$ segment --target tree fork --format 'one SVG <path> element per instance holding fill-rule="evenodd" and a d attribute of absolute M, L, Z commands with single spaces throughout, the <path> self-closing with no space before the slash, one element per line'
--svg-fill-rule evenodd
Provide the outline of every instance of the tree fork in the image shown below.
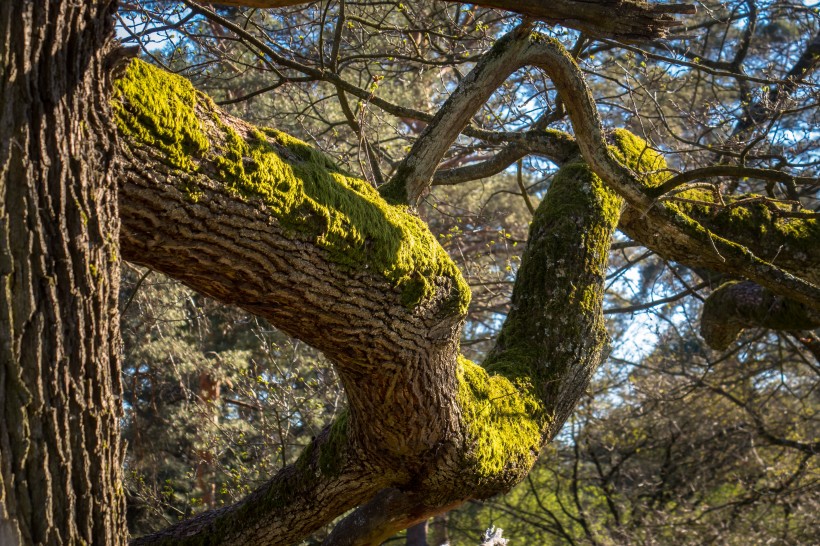
<path fill-rule="evenodd" d="M 820 222 L 810 214 L 800 218 L 774 213 L 735 214 L 738 208 L 727 207 L 719 214 L 712 214 L 719 206 L 707 197 L 702 206 L 691 206 L 674 201 L 658 200 L 656 190 L 670 177 L 665 158 L 648 146 L 646 142 L 625 130 L 604 131 L 595 103 L 579 67 L 559 41 L 530 31 L 526 22 L 499 39 L 464 79 L 435 116 L 444 127 L 428 126 L 397 170 L 393 178 L 381 191 L 393 202 L 414 204 L 432 184 L 437 163 L 477 110 L 509 75 L 522 67 L 531 66 L 545 70 L 564 102 L 573 126 L 576 142 L 585 161 L 602 180 L 625 200 L 627 207 L 621 226 L 628 235 L 667 258 L 694 266 L 707 268 L 737 277 L 745 277 L 772 291 L 820 311 L 820 288 L 817 284 L 816 264 L 820 263 L 820 250 L 814 242 L 820 234 Z M 774 237 L 759 237 L 758 230 L 770 229 Z M 795 251 L 790 259 L 784 249 Z M 702 190 L 696 197 L 703 199 Z"/>
<path fill-rule="evenodd" d="M 600 306 L 607 250 L 620 210 L 620 202 L 579 159 L 562 169 L 537 213 L 514 300 L 513 324 L 525 314 L 541 312 L 538 328 L 546 329 L 538 346 L 529 346 L 533 332 L 506 325 L 498 350 L 490 360 L 490 373 L 458 356 L 457 347 L 468 294 L 460 275 L 423 224 L 403 207 L 386 205 L 365 181 L 354 180 L 309 146 L 271 129 L 259 130 L 224 114 L 183 80 L 134 60 L 117 87 L 116 117 L 124 143 L 121 191 L 122 251 L 125 258 L 174 276 L 195 289 L 269 319 L 275 325 L 326 352 L 341 376 L 350 405 L 338 454 L 321 446 L 332 461 L 351 448 L 373 473 L 369 479 L 380 487 L 399 487 L 415 501 L 408 515 L 392 514 L 378 536 L 465 500 L 464 490 L 483 498 L 508 489 L 528 473 L 542 444 L 557 432 L 601 357 L 605 336 Z M 290 543 L 338 514 L 332 510 L 294 534 L 283 531 L 294 513 L 273 511 L 261 527 L 248 520 L 230 540 L 269 544 Z M 211 516 L 203 516 L 192 523 L 140 543 L 207 536 L 215 527 L 199 525 Z M 248 513 L 259 519 L 253 498 L 271 497 L 278 487 L 293 487 L 290 479 L 277 478 L 230 515 L 235 520 Z M 407 236 L 410 265 L 379 262 L 401 253 Z M 571 322 L 553 312 L 569 300 L 578 306 Z M 368 501 L 374 491 L 357 493 L 356 504 Z M 542 352 L 560 339 L 563 348 Z M 409 268 L 406 277 L 395 274 L 397 267 Z M 348 260 L 359 255 L 359 266 Z M 386 483 L 374 476 L 390 476 Z"/>

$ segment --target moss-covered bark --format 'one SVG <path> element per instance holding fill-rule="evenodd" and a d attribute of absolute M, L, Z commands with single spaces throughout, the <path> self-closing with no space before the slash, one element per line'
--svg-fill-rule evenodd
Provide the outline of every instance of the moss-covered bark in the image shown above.
<path fill-rule="evenodd" d="M 463 315 L 469 302 L 470 292 L 459 271 L 420 219 L 401 207 L 391 206 L 381 198 L 372 186 L 337 167 L 331 159 L 298 139 L 273 129 L 258 129 L 222 117 L 211 100 L 194 89 L 190 82 L 135 59 L 127 68 L 123 77 L 117 81 L 113 103 L 118 128 L 130 143 L 146 146 L 162 155 L 169 166 L 194 176 L 201 175 L 221 182 L 225 188 L 241 196 L 262 200 L 280 227 L 305 236 L 328 252 L 332 261 L 350 268 L 379 274 L 402 291 L 402 302 L 410 308 L 434 296 L 436 283 L 447 278 L 452 284 L 452 307 Z M 184 178 L 182 189 L 195 201 L 200 197 L 195 184 Z"/>
<path fill-rule="evenodd" d="M 760 267 L 772 264 L 816 285 L 820 285 L 820 222 L 808 211 L 794 210 L 794 205 L 780 202 L 757 195 L 734 196 L 724 202 L 714 191 L 701 188 L 688 190 L 684 189 L 658 201 L 648 213 L 628 208 L 621 219 L 621 227 L 625 232 L 669 259 L 678 260 L 693 266 L 710 264 L 729 274 L 742 275 L 744 271 L 738 265 L 748 267 L 747 274 L 754 274 L 755 262 Z M 672 176 L 662 155 L 648 147 L 645 141 L 625 130 L 615 130 L 611 136 L 616 145 L 611 148 L 615 156 L 629 168 L 646 173 L 635 181 L 649 189 L 659 186 Z M 709 244 L 711 250 L 697 255 L 697 249 L 681 241 L 681 235 Z M 619 150 L 625 150 L 633 160 L 628 160 Z"/>
<path fill-rule="evenodd" d="M 622 202 L 580 159 L 569 163 L 559 170 L 546 197 L 539 206 L 533 219 L 528 245 L 515 284 L 511 309 L 495 347 L 485 363 L 487 370 L 515 381 L 528 383 L 539 403 L 535 415 L 546 441 L 558 431 L 585 387 L 606 348 L 607 338 L 602 313 L 603 285 L 612 235 L 618 223 Z"/>
<path fill-rule="evenodd" d="M 202 292 L 265 317 L 281 329 L 323 350 L 336 366 L 349 398 L 347 415 L 308 448 L 297 465 L 286 470 L 236 509 L 218 511 L 164 533 L 143 539 L 141 543 L 195 543 L 213 535 L 225 544 L 286 544 L 294 542 L 389 485 L 441 490 L 452 485 L 463 440 L 456 375 L 459 328 L 469 299 L 469 288 L 423 222 L 404 207 L 389 206 L 367 183 L 349 176 L 322 154 L 302 142 L 271 129 L 257 129 L 224 114 L 185 81 L 135 61 L 118 84 L 115 108 L 123 142 L 124 177 L 121 182 L 122 250 L 125 258 L 170 274 Z M 158 106 L 156 98 L 165 94 L 174 107 Z"/>
<path fill-rule="evenodd" d="M 226 115 L 183 80 L 136 61 L 119 83 L 114 105 L 124 143 L 125 179 L 121 187 L 124 257 L 175 276 L 200 291 L 259 314 L 287 332 L 323 350 L 337 366 L 350 402 L 349 412 L 310 446 L 297 463 L 243 503 L 243 508 L 205 516 L 175 534 L 144 539 L 177 541 L 180 532 L 191 533 L 195 542 L 210 533 L 225 543 L 279 544 L 293 542 L 356 504 L 363 505 L 339 528 L 379 540 L 387 533 L 472 497 L 486 497 L 506 490 L 526 476 L 544 443 L 554 437 L 574 407 L 606 350 L 607 338 L 601 309 L 609 246 L 624 203 L 579 156 L 561 167 L 533 219 L 528 244 L 516 281 L 511 308 L 495 348 L 481 367 L 458 356 L 458 338 L 470 293 L 459 272 L 421 221 L 405 207 L 388 204 L 370 185 L 351 176 L 309 145 L 272 129 L 257 129 Z M 607 155 L 640 186 L 658 185 L 666 178 L 664 159 L 629 132 L 615 131 Z M 707 231 L 694 217 L 698 210 L 670 203 L 655 218 L 683 218 L 685 225 L 664 226 L 686 244 Z M 309 506 L 323 499 L 333 508 L 313 514 Z M 525 48 L 554 47 L 526 36 Z M 397 489 L 397 494 L 377 493 L 381 487 Z M 560 62 L 577 67 L 559 51 Z M 367 516 L 372 525 L 358 525 Z"/>
<path fill-rule="evenodd" d="M 457 357 L 458 326 L 470 296 L 460 274 L 421 221 L 402 206 L 390 206 L 365 182 L 355 179 L 308 145 L 271 129 L 256 129 L 225 115 L 186 82 L 136 60 L 119 83 L 114 105 L 120 130 L 126 143 L 126 181 L 122 184 L 123 254 L 130 259 L 175 275 L 196 288 L 265 316 L 287 331 L 322 348 L 336 362 L 351 404 L 349 414 L 304 454 L 284 484 L 309 467 L 320 477 L 317 487 L 347 479 L 350 458 L 412 493 L 417 513 L 505 490 L 527 475 L 543 442 L 557 431 L 599 360 L 606 340 L 600 309 L 607 251 L 621 203 L 579 159 L 563 167 L 536 215 L 513 301 L 514 309 L 486 369 Z M 289 533 L 273 533 L 278 507 L 261 505 L 273 514 L 252 537 L 236 530 L 250 525 L 223 527 L 218 516 L 208 527 L 260 543 L 280 544 Z M 260 515 L 248 505 L 230 516 Z M 318 492 L 306 482 L 303 496 L 313 499 Z M 373 492 L 363 489 L 357 502 L 366 502 Z M 404 523 L 417 516 L 410 514 L 390 520 Z M 277 498 L 275 491 L 254 498 Z M 204 533 L 201 522 L 189 528 Z"/>

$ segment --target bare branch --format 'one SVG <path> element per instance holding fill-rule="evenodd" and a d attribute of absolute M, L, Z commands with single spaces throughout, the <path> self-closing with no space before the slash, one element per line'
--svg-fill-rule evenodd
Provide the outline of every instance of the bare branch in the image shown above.
<path fill-rule="evenodd" d="M 806 218 L 794 222 L 805 222 L 799 229 L 769 218 L 769 222 L 783 238 L 762 240 L 753 234 L 759 223 L 714 222 L 697 207 L 682 207 L 657 201 L 652 195 L 653 187 L 664 181 L 665 161 L 642 141 L 624 131 L 608 136 L 603 130 L 597 109 L 580 69 L 559 42 L 532 34 L 524 24 L 501 38 L 463 81 L 436 116 L 437 121 L 446 120 L 453 125 L 427 128 L 383 192 L 393 200 L 413 203 L 426 190 L 438 162 L 457 135 L 456 127 L 463 128 L 476 110 L 511 73 L 523 66 L 535 66 L 547 72 L 564 102 L 575 130 L 575 136 L 583 157 L 595 173 L 626 200 L 628 207 L 620 226 L 629 236 L 667 258 L 694 267 L 704 267 L 739 277 L 746 277 L 776 292 L 802 302 L 813 308 L 820 309 L 820 291 L 811 273 L 805 278 L 796 278 L 790 271 L 803 273 L 817 270 L 820 250 L 810 243 L 818 228 L 816 221 Z M 612 140 L 631 141 L 634 151 L 628 167 L 609 150 Z M 770 247 L 781 248 L 785 245 L 801 249 L 800 259 L 777 259 L 780 251 L 768 252 Z M 649 171 L 637 174 L 632 168 Z"/>
<path fill-rule="evenodd" d="M 477 2 L 453 1 L 460 4 L 472 4 L 509 11 L 539 20 L 555 23 L 582 31 L 590 36 L 628 41 L 643 41 L 666 37 L 670 29 L 683 25 L 672 16 L 678 14 L 694 14 L 696 9 L 694 4 L 652 4 L 638 0 L 554 0 L 547 2 L 540 0 L 482 0 Z M 304 0 L 220 0 L 219 4 L 263 8 L 285 7 L 310 3 Z"/>
<path fill-rule="evenodd" d="M 803 52 L 786 76 L 785 81 L 771 89 L 765 96 L 765 100 L 751 104 L 746 111 L 746 115 L 737 123 L 732 132 L 732 137 L 737 137 L 753 128 L 761 125 L 775 116 L 782 105 L 796 90 L 800 83 L 804 82 L 820 64 L 820 32 L 808 44 Z"/>
<path fill-rule="evenodd" d="M 650 194 L 657 197 L 661 196 L 682 185 L 692 181 L 714 177 L 754 178 L 756 179 L 794 184 L 816 184 L 820 181 L 816 178 L 794 176 L 786 172 L 773 169 L 764 169 L 745 167 L 737 165 L 716 165 L 698 169 L 694 169 L 677 175 L 650 190 Z"/>

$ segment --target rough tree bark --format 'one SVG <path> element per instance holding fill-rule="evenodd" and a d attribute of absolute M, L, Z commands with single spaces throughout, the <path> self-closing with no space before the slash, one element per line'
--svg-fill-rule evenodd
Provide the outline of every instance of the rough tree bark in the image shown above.
<path fill-rule="evenodd" d="M 738 257 L 700 258 L 704 242 L 697 235 L 712 214 L 683 203 L 655 203 L 648 190 L 663 181 L 664 159 L 628 132 L 604 135 L 580 72 L 561 46 L 521 28 L 504 38 L 467 78 L 420 139 L 423 153 L 410 152 L 406 164 L 383 190 L 394 204 L 386 203 L 367 183 L 352 178 L 307 145 L 271 129 L 259 130 L 224 114 L 185 81 L 138 62 L 131 65 L 117 99 L 118 122 L 127 142 L 127 175 L 121 187 L 124 257 L 176 277 L 199 291 L 244 307 L 324 351 L 336 365 L 350 400 L 350 410 L 307 450 L 299 461 L 238 506 L 212 512 L 140 540 L 135 544 L 233 543 L 287 544 L 355 505 L 361 506 L 334 528 L 327 544 L 376 544 L 393 533 L 470 498 L 480 498 L 506 490 L 527 473 L 540 446 L 554 436 L 581 395 L 607 344 L 600 306 L 610 238 L 621 216 L 622 199 L 609 190 L 589 164 L 595 164 L 655 224 L 649 241 L 664 235 L 677 243 L 665 251 L 708 260 L 724 271 L 743 271 L 788 293 L 778 281 L 779 270 L 750 267 L 763 262 L 747 249 Z M 411 202 L 431 183 L 436 164 L 472 114 L 509 72 L 526 63 L 547 69 L 561 92 L 574 94 L 567 102 L 579 141 L 574 158 L 565 161 L 536 212 L 513 295 L 511 310 L 494 349 L 481 368 L 459 357 L 456 344 L 468 293 L 457 271 L 402 201 Z M 796 245 L 817 226 L 803 218 L 755 218 L 747 223 L 731 219 L 710 225 L 710 254 L 736 244 L 723 238 L 766 221 L 799 229 L 782 231 Z M 765 242 L 748 241 L 755 252 L 766 251 Z"/>
<path fill-rule="evenodd" d="M 554 437 L 578 400 L 607 347 L 601 304 L 610 241 L 617 224 L 663 255 L 750 279 L 776 294 L 802 303 L 812 318 L 818 305 L 817 288 L 801 259 L 766 261 L 767 244 L 743 233 L 763 221 L 813 265 L 820 261 L 806 239 L 817 235 L 816 221 L 796 214 L 715 215 L 707 196 L 687 194 L 684 200 L 660 200 L 651 190 L 665 181 L 663 158 L 628 132 L 604 133 L 579 68 L 558 43 L 533 34 L 525 25 L 501 40 L 460 86 L 430 126 L 382 197 L 368 183 L 350 176 L 309 146 L 275 130 L 255 128 L 223 113 L 186 81 L 135 60 L 118 83 L 113 104 L 122 145 L 118 172 L 122 256 L 175 277 L 202 293 L 242 307 L 322 350 L 337 367 L 350 407 L 289 466 L 240 503 L 203 514 L 133 544 L 291 544 L 355 507 L 334 529 L 327 544 L 376 544 L 398 531 L 466 501 L 505 491 L 526 476 L 543 444 Z M 110 30 L 107 5 L 12 3 L 0 6 L 0 27 L 4 32 L 0 167 L 2 171 L 0 327 L 2 331 L 0 453 L 3 511 L 0 538 L 21 542 L 118 544 L 124 537 L 119 479 L 116 330 L 117 218 L 102 56 Z M 570 112 L 575 136 L 555 135 L 561 166 L 535 215 L 512 297 L 512 306 L 495 348 L 481 367 L 459 356 L 458 341 L 470 294 L 461 274 L 409 206 L 432 183 L 438 161 L 487 96 L 513 70 L 527 64 L 546 70 Z M 33 516 L 44 505 L 46 518 Z"/>
<path fill-rule="evenodd" d="M 349 411 L 311 445 L 297 462 L 239 506 L 207 514 L 135 543 L 139 544 L 196 542 L 289 544 L 353 506 L 366 504 L 336 528 L 329 544 L 370 544 L 470 497 L 485 497 L 506 489 L 526 475 L 542 443 L 556 434 L 600 358 L 606 340 L 600 308 L 607 251 L 621 202 L 581 163 L 570 163 L 542 204 L 533 231 L 509 325 L 486 371 L 458 355 L 458 338 L 470 294 L 460 274 L 426 228 L 406 207 L 389 205 L 364 181 L 353 179 L 307 145 L 273 130 L 259 130 L 227 116 L 181 79 L 135 61 L 119 84 L 118 122 L 128 144 L 124 181 L 121 185 L 122 249 L 125 258 L 172 275 L 195 289 L 262 315 L 275 325 L 324 351 L 336 366 L 349 398 Z M 577 306 L 560 325 L 549 325 L 570 301 Z"/>
<path fill-rule="evenodd" d="M 125 538 L 119 426 L 121 415 L 117 297 L 119 274 L 117 199 L 112 167 L 115 154 L 115 136 L 107 105 L 105 53 L 113 30 L 110 2 L 0 2 L 0 66 L 4 67 L 0 80 L 0 544 L 122 544 Z"/>

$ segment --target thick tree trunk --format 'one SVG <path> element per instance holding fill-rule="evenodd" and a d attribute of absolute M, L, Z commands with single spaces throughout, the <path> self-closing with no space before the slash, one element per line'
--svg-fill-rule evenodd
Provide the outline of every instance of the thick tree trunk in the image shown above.
<path fill-rule="evenodd" d="M 141 544 L 292 544 L 352 508 L 360 506 L 334 529 L 327 544 L 376 545 L 393 533 L 475 497 L 485 497 L 508 489 L 527 474 L 544 442 L 554 437 L 586 386 L 606 347 L 601 305 L 609 245 L 625 200 L 669 235 L 678 253 L 714 254 L 715 268 L 739 272 L 816 307 L 815 288 L 702 227 L 680 206 L 659 206 L 645 189 L 654 169 L 637 138 L 617 133 L 607 140 L 578 67 L 561 46 L 523 29 L 500 42 L 493 54 L 510 55 L 509 69 L 533 64 L 547 70 L 568 107 L 582 155 L 563 164 L 536 213 L 512 298 L 512 307 L 496 346 L 483 368 L 458 356 L 459 332 L 470 296 L 466 283 L 424 224 L 403 207 L 388 205 L 366 182 L 355 179 L 303 143 L 275 131 L 257 129 L 223 114 L 184 80 L 133 62 L 116 95 L 117 123 L 127 142 L 121 174 L 124 256 L 174 276 L 203 293 L 240 305 L 324 351 L 335 365 L 348 393 L 349 410 L 315 439 L 300 458 L 239 504 L 210 512 L 137 542 Z M 118 421 L 120 415 L 116 304 L 118 222 L 112 167 L 114 150 L 106 102 L 104 50 L 110 35 L 110 3 L 5 2 L 0 5 L 4 73 L 0 87 L 0 277 L 0 540 L 4 544 L 120 544 L 124 537 Z M 443 110 L 441 118 L 468 120 L 484 92 L 468 88 L 481 75 L 480 66 Z M 400 196 L 427 188 L 442 151 L 408 162 Z M 439 136 L 432 128 L 423 139 L 441 140 L 430 150 L 445 150 L 458 131 Z"/>
<path fill-rule="evenodd" d="M 106 105 L 104 53 L 113 31 L 109 2 L 36 2 L 15 0 L 0 2 L 0 55 L 3 69 L 0 82 L 0 537 L 1 544 L 123 544 L 125 534 L 119 429 L 121 415 L 117 301 L 119 271 L 117 201 L 112 167 L 115 137 Z"/>

